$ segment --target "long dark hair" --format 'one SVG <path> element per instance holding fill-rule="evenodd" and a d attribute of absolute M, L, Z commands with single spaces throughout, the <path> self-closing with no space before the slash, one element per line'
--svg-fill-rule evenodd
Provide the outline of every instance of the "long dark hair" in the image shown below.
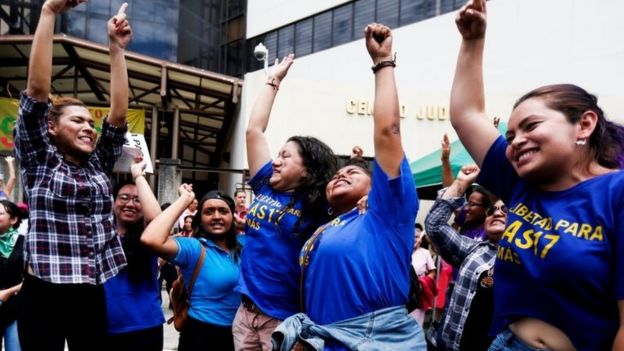
<path fill-rule="evenodd" d="M 612 169 L 624 167 L 624 127 L 616 123 L 607 120 L 602 110 L 597 104 L 597 97 L 583 89 L 573 84 L 558 84 L 540 87 L 529 92 L 520 98 L 514 105 L 514 109 L 525 100 L 536 97 L 542 98 L 546 105 L 550 108 L 564 114 L 570 123 L 577 123 L 586 111 L 593 111 L 598 117 L 597 124 L 589 139 L 589 146 L 591 153 L 591 158 L 596 160 L 601 166 Z"/>
<path fill-rule="evenodd" d="M 213 190 L 204 195 L 199 202 L 197 212 L 194 216 L 192 225 L 193 229 L 193 236 L 195 237 L 211 239 L 213 238 L 212 234 L 206 231 L 201 222 L 201 219 L 203 211 L 203 206 L 206 201 L 212 199 L 217 199 L 226 203 L 232 215 L 232 221 L 229 229 L 225 234 L 225 244 L 232 254 L 234 261 L 237 262 L 240 256 L 241 247 L 237 239 L 237 231 L 234 222 L 234 213 L 235 203 L 233 199 L 224 192 L 217 190 Z"/>
<path fill-rule="evenodd" d="M 120 236 L 123 249 L 126 257 L 127 265 L 126 269 L 131 280 L 140 280 L 150 276 L 152 268 L 152 259 L 153 255 L 150 250 L 140 243 L 140 239 L 145 227 L 144 218 L 140 217 L 135 223 L 129 223 L 126 227 L 126 231 L 123 236 Z M 121 189 L 128 185 L 136 186 L 133 181 L 125 180 L 118 183 L 113 190 L 114 198 L 116 199 Z M 114 220 L 116 224 L 117 219 Z"/>
<path fill-rule="evenodd" d="M 327 200 L 325 191 L 327 183 L 329 182 L 337 170 L 337 159 L 330 147 L 321 141 L 313 137 L 305 136 L 292 136 L 287 140 L 297 144 L 299 153 L 302 159 L 307 175 L 295 190 L 293 196 L 288 204 L 282 208 L 280 212 L 284 212 L 293 207 L 296 202 L 302 201 L 301 215 L 297 221 L 294 230 L 297 236 L 303 236 L 304 239 L 310 233 L 308 226 L 318 224 L 329 220 Z M 310 219 L 309 224 L 304 226 L 303 219 Z"/>

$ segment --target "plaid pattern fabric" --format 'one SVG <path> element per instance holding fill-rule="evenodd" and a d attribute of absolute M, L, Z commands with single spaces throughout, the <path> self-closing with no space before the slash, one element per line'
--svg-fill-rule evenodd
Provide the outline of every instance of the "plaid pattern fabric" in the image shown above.
<path fill-rule="evenodd" d="M 126 262 L 120 240 L 114 229 L 112 191 L 109 176 L 116 160 L 121 153 L 126 128 L 115 127 L 105 122 L 95 150 L 83 164 L 78 166 L 67 162 L 50 141 L 48 135 L 47 113 L 52 105 L 37 101 L 23 93 L 21 97 L 18 120 L 14 131 L 15 153 L 21 167 L 21 172 L 30 210 L 30 229 L 26 238 L 25 259 L 32 268 L 34 275 L 45 281 L 63 284 L 99 284 L 116 275 Z"/>
<path fill-rule="evenodd" d="M 455 267 L 459 267 L 459 273 L 442 321 L 440 337 L 446 346 L 445 350 L 455 350 L 460 351 L 460 345 L 464 325 L 470 311 L 469 309 L 477 289 L 478 279 L 481 273 L 493 267 L 496 259 L 497 245 L 487 240 L 481 241 L 460 235 L 447 223 L 454 210 L 464 205 L 465 200 L 462 196 L 445 200 L 438 198 L 426 218 L 425 222 L 426 232 L 438 250 L 443 259 Z"/>

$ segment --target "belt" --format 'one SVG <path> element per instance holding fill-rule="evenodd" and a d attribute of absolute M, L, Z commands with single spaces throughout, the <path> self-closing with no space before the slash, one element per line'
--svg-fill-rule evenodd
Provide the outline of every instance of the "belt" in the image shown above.
<path fill-rule="evenodd" d="M 256 313 L 262 313 L 262 312 L 259 308 L 247 295 L 243 294 L 241 294 L 241 300 L 243 307 L 245 307 L 249 312 Z"/>

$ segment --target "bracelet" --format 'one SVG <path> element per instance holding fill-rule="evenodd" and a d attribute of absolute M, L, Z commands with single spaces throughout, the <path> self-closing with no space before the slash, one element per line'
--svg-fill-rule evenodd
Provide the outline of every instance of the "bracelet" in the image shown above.
<path fill-rule="evenodd" d="M 381 69 L 385 67 L 396 67 L 396 51 L 392 60 L 381 61 L 376 64 L 373 66 L 371 68 L 374 74 L 378 72 Z"/>
<path fill-rule="evenodd" d="M 270 79 L 272 80 L 266 82 L 266 84 L 272 87 L 275 91 L 279 90 L 279 80 L 276 78 L 274 77 Z"/>

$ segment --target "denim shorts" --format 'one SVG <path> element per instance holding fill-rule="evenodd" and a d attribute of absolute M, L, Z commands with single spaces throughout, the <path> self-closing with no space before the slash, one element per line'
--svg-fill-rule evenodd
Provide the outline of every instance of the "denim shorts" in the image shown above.
<path fill-rule="evenodd" d="M 487 351 L 550 351 L 547 349 L 535 348 L 531 346 L 527 345 L 521 341 L 507 328 L 498 334 Z"/>

